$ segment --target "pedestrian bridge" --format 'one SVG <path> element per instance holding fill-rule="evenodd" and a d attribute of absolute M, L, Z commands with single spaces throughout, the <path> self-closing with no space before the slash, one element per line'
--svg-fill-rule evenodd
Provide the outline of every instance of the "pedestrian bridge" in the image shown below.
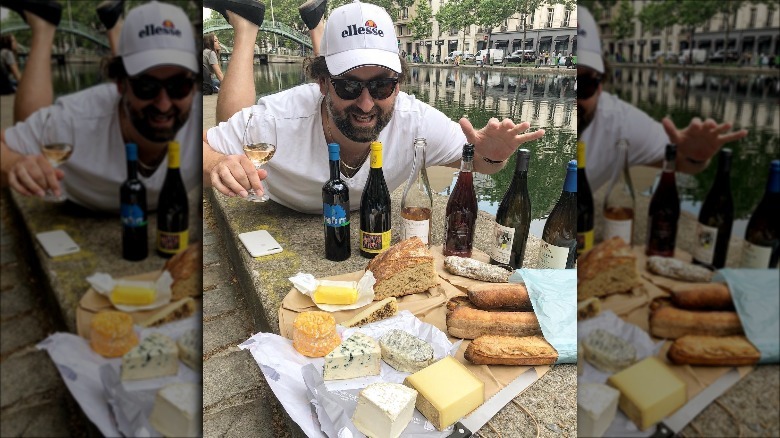
<path fill-rule="evenodd" d="M 304 48 L 312 49 L 312 45 L 310 37 L 287 25 L 279 22 L 270 22 L 266 19 L 259 28 L 263 31 L 276 34 L 301 44 Z M 232 26 L 222 17 L 217 18 L 212 18 L 204 20 L 203 25 L 203 34 L 221 30 L 232 30 Z M 230 52 L 232 48 L 223 45 Z"/>
<path fill-rule="evenodd" d="M 71 33 L 89 40 L 105 48 L 110 48 L 107 37 L 102 33 L 79 22 L 73 22 L 66 20 L 62 20 L 57 28 L 57 32 L 62 32 Z M 29 29 L 28 24 L 21 20 L 10 19 L 5 21 L 0 29 L 0 34 L 16 32 Z"/>

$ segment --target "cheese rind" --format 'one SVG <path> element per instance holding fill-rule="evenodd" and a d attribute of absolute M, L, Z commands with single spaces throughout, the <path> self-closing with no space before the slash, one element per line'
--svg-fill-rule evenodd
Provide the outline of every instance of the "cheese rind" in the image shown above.
<path fill-rule="evenodd" d="M 397 301 L 396 297 L 388 297 L 381 301 L 375 302 L 348 320 L 347 320 L 339 324 L 345 327 L 349 327 L 360 326 L 394 316 L 398 312 Z"/>
<path fill-rule="evenodd" d="M 601 371 L 615 373 L 633 364 L 636 360 L 636 349 L 629 343 L 621 338 L 601 329 L 596 329 L 585 338 L 582 343 L 584 358 Z"/>
<path fill-rule="evenodd" d="M 607 383 L 620 391 L 619 407 L 641 430 L 646 429 L 678 409 L 686 403 L 687 399 L 686 384 L 656 357 L 649 357 L 609 377 Z"/>
<path fill-rule="evenodd" d="M 201 436 L 202 387 L 193 383 L 175 383 L 166 386 L 158 391 L 156 395 L 153 409 L 150 415 L 149 422 L 158 432 L 167 437 L 196 437 Z"/>
<path fill-rule="evenodd" d="M 413 373 L 419 371 L 433 363 L 434 359 L 434 352 L 431 345 L 412 335 L 402 330 L 392 329 L 380 339 L 380 344 L 383 360 L 398 371 Z"/>
<path fill-rule="evenodd" d="M 299 314 L 295 319 L 293 323 L 293 347 L 302 354 L 309 357 L 322 357 L 328 354 L 341 343 L 341 339 L 338 334 L 336 328 L 335 319 L 330 313 L 319 311 L 308 311 Z"/>
<path fill-rule="evenodd" d="M 376 375 L 380 375 L 381 357 L 381 350 L 377 341 L 370 337 L 360 332 L 356 332 L 328 354 L 325 357 L 325 361 L 323 371 L 323 376 L 324 380 L 335 380 L 346 379 Z"/>
<path fill-rule="evenodd" d="M 154 378 L 177 374 L 179 365 L 178 356 L 178 348 L 172 338 L 160 333 L 152 333 L 144 339 L 135 347 L 122 357 L 121 380 L 137 380 Z"/>
<path fill-rule="evenodd" d="M 462 417 L 468 414 L 484 402 L 484 384 L 462 364 L 450 356 L 448 356 L 421 370 L 405 378 L 404 384 L 418 391 L 416 407 L 438 430 L 442 430 L 456 422 Z"/>
<path fill-rule="evenodd" d="M 578 385 L 577 392 L 577 432 L 579 436 L 592 437 L 601 437 L 613 421 L 616 414 L 620 392 L 604 384 L 583 383 Z"/>
<path fill-rule="evenodd" d="M 375 383 L 368 386 L 360 392 L 357 407 L 353 415 L 352 420 L 356 427 L 367 436 L 379 438 L 397 438 L 407 426 L 413 417 L 417 395 L 417 391 L 400 384 L 392 383 Z"/>
<path fill-rule="evenodd" d="M 176 343 L 178 348 L 178 355 L 180 360 L 193 370 L 198 371 L 202 370 L 202 334 L 196 329 L 191 329 L 179 338 Z"/>

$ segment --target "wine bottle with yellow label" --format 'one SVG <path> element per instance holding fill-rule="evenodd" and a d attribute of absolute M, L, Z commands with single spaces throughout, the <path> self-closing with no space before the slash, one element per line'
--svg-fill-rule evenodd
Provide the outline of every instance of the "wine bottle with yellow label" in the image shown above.
<path fill-rule="evenodd" d="M 170 257 L 186 248 L 189 240 L 188 229 L 189 222 L 188 215 L 188 204 L 187 193 L 180 172 L 180 144 L 176 141 L 170 141 L 168 147 L 168 170 L 159 196 L 157 212 L 157 235 L 156 244 L 158 254 L 162 257 Z"/>
<path fill-rule="evenodd" d="M 382 168 L 382 143 L 375 141 L 370 144 L 370 172 L 361 198 L 360 209 L 360 252 L 363 257 L 372 258 L 389 247 L 391 240 L 391 203 L 390 194 L 384 176 Z"/>

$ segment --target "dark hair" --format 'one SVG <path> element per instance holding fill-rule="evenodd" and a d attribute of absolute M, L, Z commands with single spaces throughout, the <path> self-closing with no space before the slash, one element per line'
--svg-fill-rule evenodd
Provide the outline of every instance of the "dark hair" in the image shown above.
<path fill-rule="evenodd" d="M 309 78 L 318 83 L 324 83 L 329 80 L 332 76 L 328 69 L 324 56 L 319 56 L 315 57 L 308 57 L 304 60 L 303 65 L 304 71 Z M 409 70 L 408 65 L 404 59 L 399 56 L 401 64 L 401 73 L 399 73 L 399 83 L 403 83 L 409 75 Z"/>
<path fill-rule="evenodd" d="M 203 35 L 203 46 L 204 50 L 205 48 L 209 49 L 213 51 L 216 51 L 214 44 L 214 38 L 215 34 L 213 33 L 208 33 Z"/>
<path fill-rule="evenodd" d="M 10 50 L 16 54 L 16 53 L 13 47 L 13 37 L 11 34 L 8 34 L 0 36 L 0 48 Z"/>
<path fill-rule="evenodd" d="M 114 81 L 118 81 L 128 77 L 128 73 L 125 69 L 121 56 L 117 56 L 110 58 L 105 64 L 104 69 L 104 76 Z"/>

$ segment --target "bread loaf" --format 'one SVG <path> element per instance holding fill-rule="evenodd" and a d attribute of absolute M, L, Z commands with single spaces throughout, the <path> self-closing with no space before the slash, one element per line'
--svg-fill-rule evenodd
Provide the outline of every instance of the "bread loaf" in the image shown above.
<path fill-rule="evenodd" d="M 619 293 L 627 292 L 639 284 L 639 278 L 636 268 L 636 258 L 630 247 L 620 237 L 614 237 L 595 246 L 578 260 L 577 276 L 578 280 L 577 292 L 578 300 L 582 300 L 592 297 L 599 297 Z"/>
<path fill-rule="evenodd" d="M 688 285 L 681 285 L 672 289 L 671 294 L 671 300 L 674 305 L 680 308 L 687 309 L 733 310 L 734 307 L 727 284 L 722 283 L 697 283 Z"/>
<path fill-rule="evenodd" d="M 510 276 L 511 272 L 498 266 L 493 265 L 473 259 L 454 256 L 446 256 L 444 262 L 445 269 L 452 274 L 487 282 L 502 283 L 507 283 Z"/>
<path fill-rule="evenodd" d="M 467 305 L 455 305 L 453 309 L 447 313 L 446 322 L 448 332 L 451 336 L 464 339 L 473 339 L 482 335 L 529 336 L 542 334 L 536 315 L 532 312 L 512 312 L 488 311 L 477 309 Z"/>
<path fill-rule="evenodd" d="M 397 243 L 378 255 L 368 263 L 366 269 L 372 272 L 376 280 L 374 287 L 375 300 L 382 300 L 391 296 L 398 297 L 426 291 L 430 288 L 438 286 L 438 279 L 433 262 L 433 257 L 427 247 L 417 236 Z"/>
<path fill-rule="evenodd" d="M 647 259 L 647 266 L 648 270 L 658 275 L 673 279 L 694 282 L 710 282 L 713 274 L 712 272 L 705 268 L 688 263 L 681 260 L 669 257 L 652 256 Z"/>
<path fill-rule="evenodd" d="M 679 365 L 720 366 L 732 366 L 755 365 L 759 360 L 762 354 L 743 336 L 728 336 L 724 337 L 688 335 L 675 340 L 668 351 L 667 356 L 671 362 Z"/>
<path fill-rule="evenodd" d="M 672 306 L 662 306 L 652 311 L 650 318 L 650 331 L 652 335 L 659 338 L 676 339 L 686 335 L 702 335 L 719 336 L 742 335 L 743 331 L 737 312 L 721 311 L 694 311 L 679 309 Z"/>
<path fill-rule="evenodd" d="M 522 337 L 491 335 L 482 335 L 473 340 L 466 349 L 464 357 L 472 363 L 482 365 L 525 365 L 525 366 L 554 364 L 558 357 L 557 351 L 542 336 L 528 336 Z"/>
<path fill-rule="evenodd" d="M 172 291 L 172 301 L 176 301 L 186 297 L 198 296 L 202 294 L 202 242 L 198 241 L 188 245 L 186 249 L 176 254 L 165 263 L 164 269 L 168 270 L 173 278 Z"/>
<path fill-rule="evenodd" d="M 525 285 L 517 283 L 507 283 L 505 284 L 480 284 L 469 287 L 467 291 L 469 299 L 478 309 L 492 309 L 515 310 L 532 311 L 533 309 Z"/>

